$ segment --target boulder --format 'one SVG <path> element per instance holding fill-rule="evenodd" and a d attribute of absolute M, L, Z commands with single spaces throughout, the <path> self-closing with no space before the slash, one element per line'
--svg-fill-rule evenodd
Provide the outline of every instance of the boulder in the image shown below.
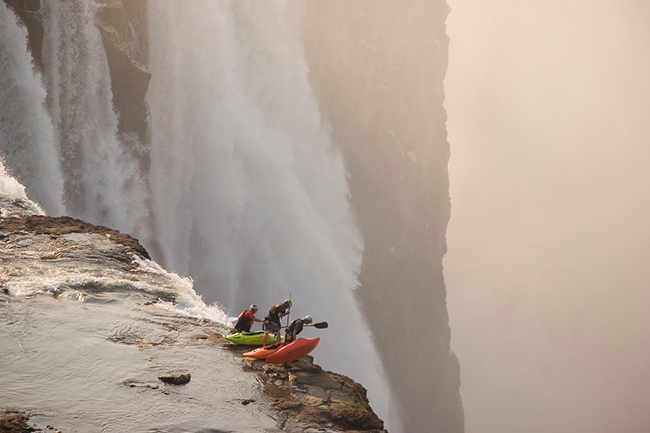
<path fill-rule="evenodd" d="M 181 385 L 189 383 L 191 378 L 191 373 L 183 373 L 181 374 L 172 374 L 165 376 L 159 376 L 158 378 L 165 383 L 170 384 L 177 385 Z"/>

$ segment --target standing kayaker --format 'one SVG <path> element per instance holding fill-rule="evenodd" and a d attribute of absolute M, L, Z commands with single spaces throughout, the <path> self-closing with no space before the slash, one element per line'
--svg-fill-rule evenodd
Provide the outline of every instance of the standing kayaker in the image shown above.
<path fill-rule="evenodd" d="M 285 332 L 285 338 L 284 342 L 287 344 L 295 340 L 297 335 L 303 330 L 303 326 L 311 324 L 313 320 L 312 321 L 312 316 L 308 315 L 303 318 L 300 318 L 293 320 Z"/>
<path fill-rule="evenodd" d="M 244 311 L 238 316 L 238 320 L 234 327 L 237 332 L 250 332 L 252 324 L 255 322 L 263 323 L 263 320 L 256 318 L 255 314 L 258 310 L 258 305 L 252 304 L 248 309 Z"/>
<path fill-rule="evenodd" d="M 266 341 L 269 333 L 272 333 L 276 335 L 278 342 L 281 341 L 281 337 L 280 333 L 281 325 L 280 319 L 286 315 L 289 314 L 292 303 L 290 299 L 286 299 L 284 302 L 273 305 L 269 311 L 269 314 L 265 318 L 262 326 L 265 331 L 263 339 L 263 346 L 266 345 Z"/>

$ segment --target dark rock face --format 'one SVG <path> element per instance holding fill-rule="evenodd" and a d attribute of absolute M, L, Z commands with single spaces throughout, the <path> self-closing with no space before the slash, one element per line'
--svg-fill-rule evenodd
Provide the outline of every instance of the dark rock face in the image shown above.
<path fill-rule="evenodd" d="M 371 329 L 395 395 L 403 405 L 400 409 L 404 431 L 459 433 L 464 431 L 464 415 L 459 392 L 460 380 L 459 363 L 451 350 L 442 262 L 446 249 L 446 230 L 450 212 L 447 164 L 450 152 L 446 134 L 443 81 L 447 69 L 448 39 L 445 32 L 445 21 L 449 8 L 444 0 L 411 0 L 404 2 L 379 1 L 354 3 L 336 0 L 327 2 L 308 2 L 304 35 L 313 88 L 342 151 L 348 171 L 352 205 L 358 219 L 365 245 L 358 298 Z"/>
<path fill-rule="evenodd" d="M 146 67 L 147 51 L 147 25 L 146 16 L 147 0 L 110 1 L 104 0 L 105 5 L 100 11 L 99 18 L 101 31 L 108 60 L 111 78 L 114 104 L 119 114 L 119 131 L 135 133 L 142 144 L 150 144 L 150 137 L 148 133 L 148 106 L 145 102 L 145 97 L 151 77 Z"/>

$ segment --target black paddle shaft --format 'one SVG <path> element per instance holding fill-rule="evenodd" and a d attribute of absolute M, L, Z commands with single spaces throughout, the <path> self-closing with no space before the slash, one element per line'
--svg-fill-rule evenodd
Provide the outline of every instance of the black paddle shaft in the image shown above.
<path fill-rule="evenodd" d="M 328 322 L 318 322 L 320 323 L 308 324 L 302 325 L 305 326 L 312 326 L 319 329 L 323 329 L 328 328 Z M 280 328 L 288 328 L 288 326 L 284 326 Z"/>

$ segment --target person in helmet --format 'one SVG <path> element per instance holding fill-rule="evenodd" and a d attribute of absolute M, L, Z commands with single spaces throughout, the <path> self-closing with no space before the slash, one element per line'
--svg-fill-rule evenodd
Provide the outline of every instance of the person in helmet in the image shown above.
<path fill-rule="evenodd" d="M 252 324 L 255 322 L 263 322 L 263 320 L 256 318 L 255 314 L 258 310 L 258 305 L 252 304 L 248 309 L 244 311 L 238 316 L 238 320 L 234 327 L 237 332 L 250 332 Z"/>
<path fill-rule="evenodd" d="M 284 342 L 287 344 L 295 340 L 297 335 L 303 330 L 303 326 L 311 324 L 313 320 L 311 316 L 307 314 L 307 316 L 293 320 L 286 330 L 285 333 L 285 338 Z"/>
<path fill-rule="evenodd" d="M 280 319 L 290 313 L 290 308 L 292 304 L 291 299 L 286 299 L 283 303 L 279 303 L 272 306 L 268 314 L 265 318 L 262 326 L 265 331 L 263 339 L 263 346 L 266 345 L 266 341 L 269 333 L 272 333 L 276 335 L 278 343 L 281 339 L 280 331 L 281 327 Z"/>

